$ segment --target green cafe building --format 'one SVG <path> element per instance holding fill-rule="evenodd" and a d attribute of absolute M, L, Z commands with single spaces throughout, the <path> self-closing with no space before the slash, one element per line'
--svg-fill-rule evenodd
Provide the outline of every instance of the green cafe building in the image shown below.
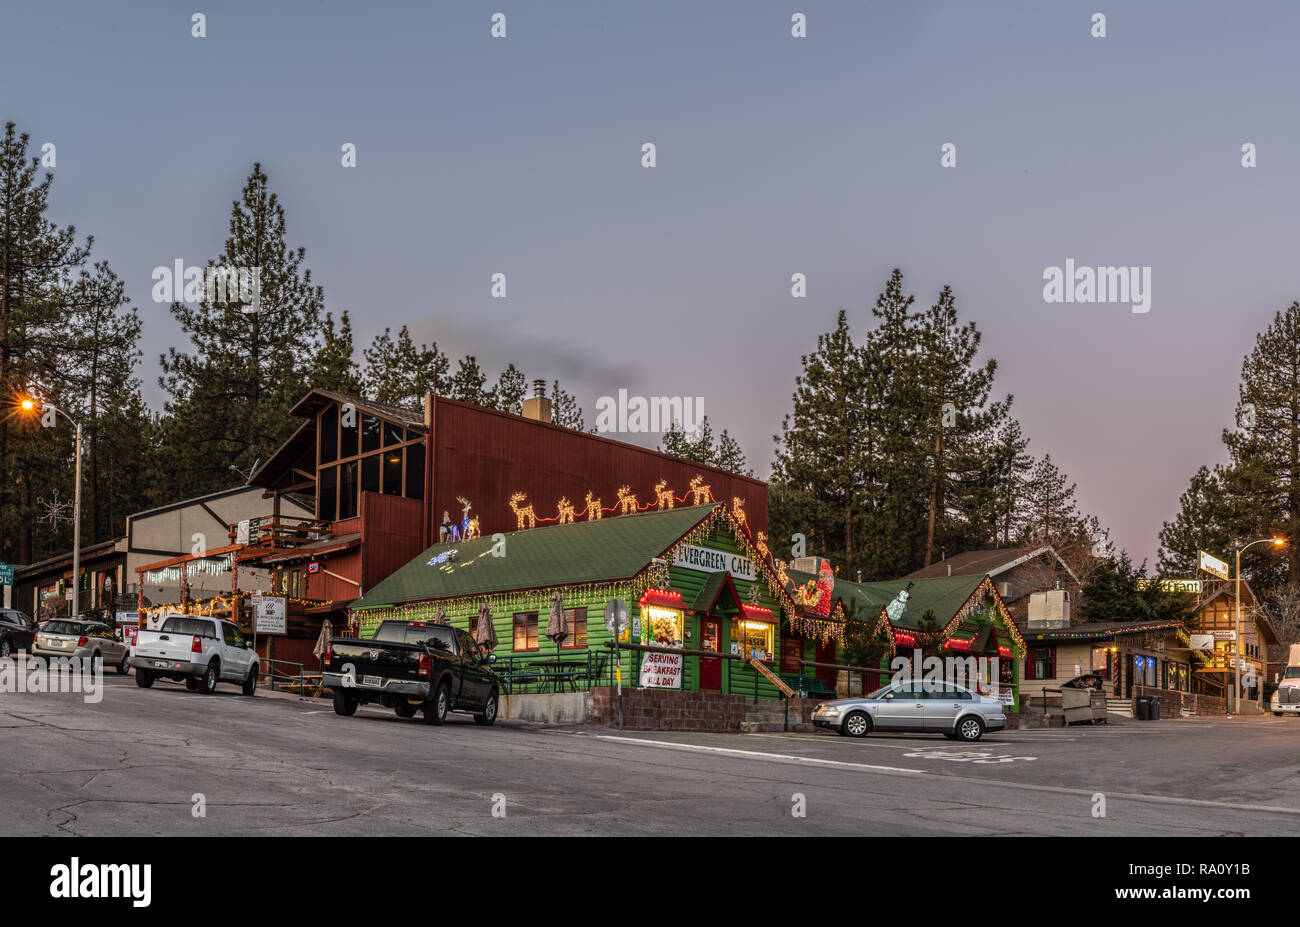
<path fill-rule="evenodd" d="M 624 687 L 672 689 L 777 698 L 781 693 L 773 679 L 780 667 L 783 624 L 812 628 L 780 583 L 770 561 L 722 503 L 712 503 L 574 522 L 434 545 L 372 588 L 349 609 L 350 632 L 368 639 L 384 619 L 445 621 L 480 638 L 478 623 L 485 604 L 497 639 L 495 667 L 515 690 L 614 684 L 613 638 L 604 621 L 606 604 L 620 598 L 629 606 L 629 628 L 621 635 L 618 672 Z M 570 634 L 557 644 L 545 636 L 558 591 Z"/>
<path fill-rule="evenodd" d="M 445 621 L 478 637 L 484 606 L 496 639 L 496 668 L 513 692 L 614 684 L 613 637 L 605 623 L 606 604 L 620 598 L 630 607 L 630 625 L 620 638 L 618 677 L 625 687 L 780 698 L 780 680 L 795 689 L 800 678 L 826 694 L 853 684 L 833 664 L 843 664 L 842 638 L 850 618 L 886 644 L 878 679 L 886 677 L 892 657 L 912 655 L 918 647 L 944 656 L 997 657 L 1002 689 L 1014 691 L 1025 646 L 988 576 L 957 576 L 913 580 L 905 608 L 891 621 L 886 609 L 909 584 L 902 580 L 856 583 L 838 579 L 824 562 L 819 575 L 790 570 L 773 558 L 762 533 L 753 536 L 724 504 L 712 503 L 567 523 L 434 545 L 368 591 L 349 611 L 350 633 L 369 639 L 383 620 Z M 558 591 L 569 635 L 557 644 L 545 636 Z"/>

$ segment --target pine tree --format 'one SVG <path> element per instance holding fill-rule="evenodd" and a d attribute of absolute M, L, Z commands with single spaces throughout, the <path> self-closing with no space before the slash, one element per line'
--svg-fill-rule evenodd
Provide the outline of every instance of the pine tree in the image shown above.
<path fill-rule="evenodd" d="M 60 227 L 46 216 L 53 175 L 39 176 L 39 157 L 27 155 L 30 138 L 9 122 L 0 141 L 0 396 L 34 395 L 63 407 L 76 397 L 66 381 L 71 362 L 64 339 L 67 302 L 78 271 L 91 254 L 92 238 L 78 245 L 74 226 Z M 63 499 L 71 496 L 72 429 L 60 419 L 57 428 L 42 428 L 35 416 L 19 415 L 12 408 L 0 416 L 0 559 L 28 563 L 54 552 L 54 543 L 62 545 L 65 539 L 35 535 L 36 500 L 59 489 Z"/>
<path fill-rule="evenodd" d="M 732 473 L 748 476 L 753 476 L 753 470 L 747 467 L 745 455 L 739 443 L 724 429 L 719 435 L 716 449 L 714 453 L 715 466 Z"/>
<path fill-rule="evenodd" d="M 248 470 L 257 460 L 266 460 L 295 427 L 289 411 L 307 389 L 307 377 L 320 344 L 321 289 L 312 284 L 310 271 L 304 266 L 306 249 L 287 246 L 285 213 L 260 164 L 254 164 L 239 201 L 233 202 L 227 240 L 221 258 L 208 264 L 208 273 L 256 274 L 256 293 L 235 298 L 215 287 L 203 287 L 195 301 L 174 301 L 171 312 L 190 341 L 191 353 L 172 348 L 162 359 L 164 375 L 159 380 L 168 393 L 165 452 L 172 463 L 172 497 L 181 498 L 215 491 L 232 483 L 231 467 Z"/>
<path fill-rule="evenodd" d="M 348 312 L 344 310 L 341 314 L 337 330 L 331 313 L 326 312 L 320 351 L 317 355 L 309 386 L 351 396 L 361 395 L 363 391 L 361 372 L 356 362 L 352 328 Z"/>
<path fill-rule="evenodd" d="M 1193 474 L 1188 488 L 1179 498 L 1180 511 L 1173 521 L 1164 523 L 1160 532 L 1159 568 L 1164 574 L 1193 576 L 1197 569 L 1197 552 L 1201 549 L 1223 557 L 1233 546 L 1233 524 L 1232 504 L 1227 494 L 1225 467 L 1216 464 L 1213 468 L 1202 466 Z"/>
<path fill-rule="evenodd" d="M 552 400 L 552 421 L 556 424 L 578 431 L 585 431 L 586 427 L 582 408 L 578 406 L 576 398 L 561 388 L 557 379 L 552 384 L 551 396 Z"/>
<path fill-rule="evenodd" d="M 522 413 L 522 401 L 527 395 L 528 386 L 526 376 L 511 362 L 500 375 L 496 385 L 492 392 L 495 399 L 496 406 L 499 410 L 518 415 Z"/>
<path fill-rule="evenodd" d="M 423 408 L 424 396 L 429 393 L 445 396 L 451 394 L 450 361 L 436 343 L 416 345 L 405 324 L 394 341 L 388 328 L 373 340 L 372 345 L 363 351 L 365 363 L 362 379 L 365 394 L 375 401 L 392 406 L 414 410 Z"/>
<path fill-rule="evenodd" d="M 839 311 L 834 331 L 819 336 L 816 352 L 801 357 L 802 372 L 796 379 L 792 412 L 783 419 L 781 436 L 773 436 L 778 445 L 773 467 L 769 511 L 773 538 L 786 538 L 798 532 L 806 537 L 810 551 L 826 556 L 843 569 L 851 571 L 862 565 L 858 545 L 862 527 L 864 453 L 867 449 L 864 397 L 866 379 L 862 356 L 849 331 L 846 312 Z"/>
<path fill-rule="evenodd" d="M 974 322 L 959 323 L 952 288 L 944 286 L 936 303 L 919 320 L 917 332 L 918 352 L 912 357 L 918 366 L 912 392 L 920 406 L 916 414 L 928 449 L 927 478 L 929 492 L 927 534 L 923 566 L 929 566 L 936 557 L 936 541 L 945 542 L 951 503 L 961 496 L 971 497 L 992 484 L 989 449 L 1008 414 L 1011 399 L 990 403 L 989 398 L 998 363 L 992 358 L 979 367 L 975 363 L 982 337 Z M 972 518 L 974 512 L 960 513 Z"/>
<path fill-rule="evenodd" d="M 488 407 L 494 407 L 495 401 L 492 392 L 485 388 L 486 376 L 479 366 L 475 356 L 467 355 L 461 359 L 450 383 L 450 398 L 460 401 Z"/>

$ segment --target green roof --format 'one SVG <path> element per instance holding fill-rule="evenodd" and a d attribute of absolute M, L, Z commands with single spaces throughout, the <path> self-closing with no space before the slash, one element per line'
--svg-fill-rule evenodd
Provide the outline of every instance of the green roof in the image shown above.
<path fill-rule="evenodd" d="M 943 577 L 892 580 L 858 583 L 836 577 L 834 596 L 844 601 L 847 611 L 854 602 L 861 606 L 859 617 L 868 621 L 875 618 L 911 581 L 913 586 L 905 611 L 895 626 L 911 630 L 919 630 L 920 618 L 928 611 L 933 611 L 940 628 L 945 626 L 983 581 L 985 576 L 980 574 Z M 816 578 L 814 574 L 790 570 L 788 574 L 799 585 Z"/>
<path fill-rule="evenodd" d="M 435 545 L 384 579 L 353 604 L 352 608 L 363 609 L 436 599 L 481 595 L 554 586 L 618 581 L 633 578 L 714 512 L 717 504 L 625 515 L 517 531 L 505 535 L 505 556 L 493 556 L 492 536 Z M 434 566 L 429 561 L 442 557 Z"/>

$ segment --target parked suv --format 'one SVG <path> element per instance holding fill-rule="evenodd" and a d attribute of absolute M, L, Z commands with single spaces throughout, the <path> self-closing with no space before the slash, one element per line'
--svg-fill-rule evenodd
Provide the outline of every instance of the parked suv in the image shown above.
<path fill-rule="evenodd" d="M 102 622 L 79 619 L 51 619 L 38 627 L 33 644 L 32 655 L 46 658 L 57 657 L 76 657 L 82 660 L 114 666 L 119 674 L 126 674 L 129 670 L 130 649 L 110 626 Z"/>
<path fill-rule="evenodd" d="M 186 682 L 186 687 L 210 694 L 220 680 L 240 683 L 244 695 L 254 695 L 260 670 L 260 660 L 236 626 L 231 622 L 209 617 L 185 615 L 171 615 L 166 617 L 156 631 L 142 629 L 138 632 L 130 663 L 136 670 L 137 686 L 149 688 L 157 677 Z"/>
<path fill-rule="evenodd" d="M 811 717 L 815 726 L 835 730 L 841 734 L 862 737 L 874 731 L 889 732 L 940 733 L 949 738 L 970 742 L 978 741 L 986 731 L 999 731 L 1006 727 L 1005 709 L 1000 699 L 983 696 L 949 682 L 909 680 L 888 685 L 864 697 L 841 699 L 821 703 Z"/>
<path fill-rule="evenodd" d="M 29 652 L 32 650 L 37 623 L 24 612 L 14 609 L 0 609 L 0 658 L 8 658 L 15 652 L 21 650 Z"/>

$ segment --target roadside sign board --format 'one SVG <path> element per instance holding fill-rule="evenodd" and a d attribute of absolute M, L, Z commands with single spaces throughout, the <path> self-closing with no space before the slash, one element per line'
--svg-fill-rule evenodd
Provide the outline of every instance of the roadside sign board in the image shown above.
<path fill-rule="evenodd" d="M 266 634 L 287 634 L 287 601 L 285 597 L 277 596 L 253 595 L 251 599 L 255 633 Z"/>
<path fill-rule="evenodd" d="M 6 562 L 0 562 L 0 585 L 13 586 L 14 574 L 13 566 Z"/>
<path fill-rule="evenodd" d="M 1225 580 L 1230 579 L 1229 567 L 1228 563 L 1205 551 L 1198 551 L 1198 565 L 1199 569 Z"/>
<path fill-rule="evenodd" d="M 1190 648 L 1194 650 L 1199 650 L 1208 651 L 1213 649 L 1214 641 L 1214 635 L 1211 633 L 1195 633 L 1189 635 L 1190 639 Z"/>

